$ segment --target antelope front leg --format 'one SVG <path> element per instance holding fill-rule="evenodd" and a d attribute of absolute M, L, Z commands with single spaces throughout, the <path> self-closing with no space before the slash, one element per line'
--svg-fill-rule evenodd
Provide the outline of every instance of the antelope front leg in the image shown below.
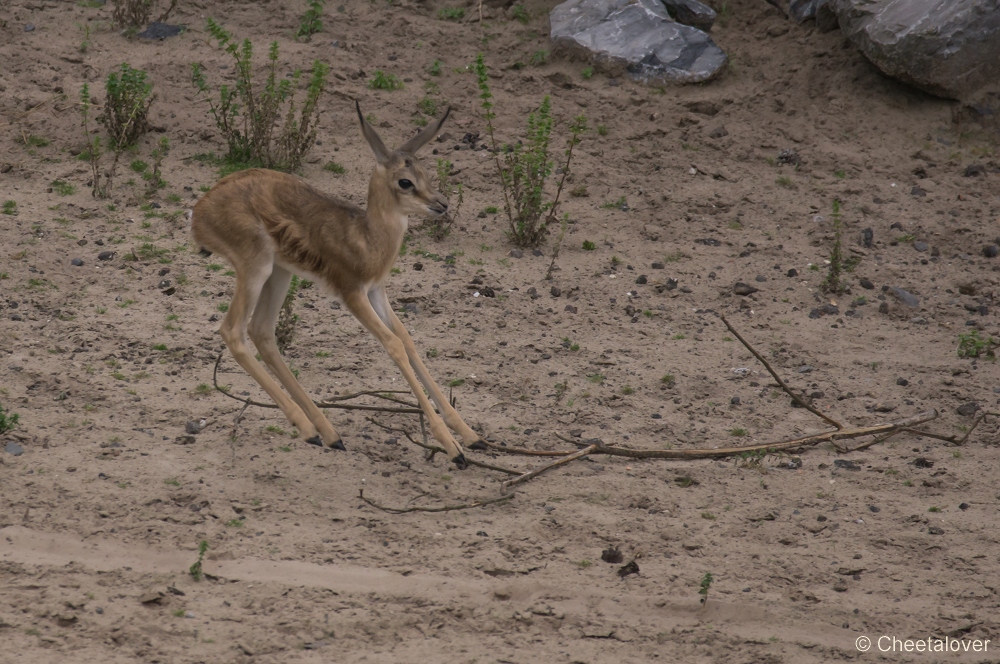
<path fill-rule="evenodd" d="M 465 469 L 468 465 L 461 448 L 451 435 L 444 422 L 434 409 L 433 405 L 424 393 L 422 386 L 409 362 L 404 344 L 383 321 L 375 311 L 365 293 L 356 292 L 344 297 L 344 303 L 355 317 L 376 337 L 386 350 L 403 375 L 417 399 L 420 406 L 428 420 L 432 435 L 444 448 L 451 459 L 459 469 Z"/>
<path fill-rule="evenodd" d="M 390 327 L 394 335 L 402 341 L 410 364 L 421 382 L 440 411 L 447 425 L 455 432 L 459 434 L 467 445 L 473 445 L 482 438 L 467 425 L 433 379 L 419 356 L 417 349 L 403 324 L 392 310 L 383 286 L 376 286 L 369 291 L 368 298 L 378 317 Z"/>

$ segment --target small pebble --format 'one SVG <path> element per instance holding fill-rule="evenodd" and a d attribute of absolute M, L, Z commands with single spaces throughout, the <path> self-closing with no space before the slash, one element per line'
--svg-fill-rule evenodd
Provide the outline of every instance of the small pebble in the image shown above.
<path fill-rule="evenodd" d="M 896 380 L 896 384 L 900 386 L 904 386 L 904 387 L 908 385 L 908 380 L 904 378 L 899 378 Z"/>
<path fill-rule="evenodd" d="M 4 451 L 14 456 L 19 456 L 23 454 L 23 447 L 20 445 L 12 441 L 11 441 L 6 444 Z"/>
<path fill-rule="evenodd" d="M 799 273 L 798 272 L 795 268 L 792 268 L 787 271 L 787 276 L 791 278 L 792 277 L 797 277 Z"/>
<path fill-rule="evenodd" d="M 651 264 L 651 268 L 654 269 L 663 269 L 665 268 L 665 264 L 661 262 L 655 262 Z"/>
<path fill-rule="evenodd" d="M 635 283 L 640 285 L 647 284 L 648 280 L 646 275 L 641 275 L 636 279 Z"/>
<path fill-rule="evenodd" d="M 760 282 L 762 283 L 767 281 L 766 276 L 765 278 L 763 275 L 759 275 L 755 277 L 755 281 Z"/>
<path fill-rule="evenodd" d="M 412 267 L 414 271 L 419 271 L 423 270 L 424 265 L 420 262 L 415 262 Z"/>
<path fill-rule="evenodd" d="M 562 292 L 561 289 L 555 286 L 552 286 L 550 290 L 550 294 L 554 297 L 560 297 Z"/>
<path fill-rule="evenodd" d="M 971 416 L 975 414 L 980 408 L 979 403 L 972 401 L 961 404 L 957 409 L 958 414 L 965 416 Z"/>
<path fill-rule="evenodd" d="M 993 258 L 997 257 L 1000 252 L 1000 248 L 995 244 L 984 246 L 983 251 L 984 256 L 988 258 Z"/>
<path fill-rule="evenodd" d="M 35 26 L 31 23 L 27 23 L 24 27 L 24 32 L 32 32 L 35 30 Z"/>
<path fill-rule="evenodd" d="M 758 292 L 759 289 L 749 285 L 742 282 L 738 282 L 733 286 L 733 290 L 735 294 L 743 296 L 749 295 L 753 293 Z"/>
<path fill-rule="evenodd" d="M 925 252 L 929 249 L 929 245 L 925 242 L 921 241 L 916 241 L 912 244 L 914 249 L 919 252 Z"/>
<path fill-rule="evenodd" d="M 510 257 L 517 258 L 521 258 L 523 257 L 523 253 L 521 250 L 517 249 L 513 249 L 508 252 L 508 256 Z"/>
<path fill-rule="evenodd" d="M 84 261 L 79 258 L 75 258 L 71 260 L 71 264 L 74 266 L 82 266 L 84 265 Z"/>
<path fill-rule="evenodd" d="M 113 251 L 105 251 L 98 254 L 97 258 L 101 261 L 109 261 L 113 259 L 115 252 Z"/>
<path fill-rule="evenodd" d="M 733 396 L 730 401 L 731 405 L 739 405 L 741 404 L 741 400 L 739 396 Z"/>

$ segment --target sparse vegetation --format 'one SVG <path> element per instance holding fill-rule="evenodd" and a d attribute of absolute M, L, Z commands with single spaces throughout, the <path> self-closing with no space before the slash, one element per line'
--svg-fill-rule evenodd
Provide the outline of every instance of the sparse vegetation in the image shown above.
<path fill-rule="evenodd" d="M 268 53 L 267 75 L 262 88 L 258 87 L 253 74 L 253 46 L 249 38 L 239 42 L 210 17 L 206 23 L 208 31 L 223 49 L 234 57 L 236 81 L 232 89 L 225 83 L 219 87 L 217 100 L 208 97 L 210 111 L 228 146 L 226 162 L 239 168 L 258 166 L 287 171 L 296 170 L 315 142 L 319 99 L 326 86 L 329 67 L 318 60 L 313 60 L 311 75 L 305 87 L 305 99 L 297 113 L 296 94 L 302 72 L 296 68 L 291 77 L 278 79 L 278 62 L 279 50 L 277 40 L 271 43 Z M 209 95 L 211 91 L 202 64 L 192 63 L 192 81 L 199 93 Z"/>
<path fill-rule="evenodd" d="M 16 427 L 19 421 L 19 415 L 16 413 L 6 414 L 2 405 L 0 405 L 0 434 L 6 433 Z"/>
<path fill-rule="evenodd" d="M 192 564 L 189 569 L 189 573 L 194 581 L 198 582 L 202 579 L 203 575 L 202 565 L 204 557 L 209 547 L 207 540 L 203 540 L 199 543 L 198 550 L 198 557 L 195 563 Z"/>
<path fill-rule="evenodd" d="M 110 147 L 117 152 L 134 146 L 141 136 L 149 130 L 148 111 L 156 96 L 152 92 L 152 85 L 147 79 L 147 73 L 143 70 L 133 68 L 125 62 L 118 72 L 113 72 L 108 75 L 105 85 L 106 95 L 104 111 L 95 119 L 104 126 L 107 133 Z"/>
<path fill-rule="evenodd" d="M 702 605 L 706 604 L 710 588 L 714 578 L 710 572 L 706 572 L 701 579 L 699 593 L 702 597 L 700 601 Z"/>
<path fill-rule="evenodd" d="M 438 17 L 445 20 L 459 21 L 465 17 L 465 9 L 461 7 L 447 7 L 439 10 Z"/>
<path fill-rule="evenodd" d="M 304 38 L 309 41 L 312 35 L 319 32 L 324 28 L 321 20 L 323 8 L 325 4 L 326 0 L 307 0 L 307 10 L 303 15 L 298 29 L 296 33 L 296 38 Z"/>
<path fill-rule="evenodd" d="M 482 53 L 477 56 L 474 67 L 477 76 L 483 114 L 504 196 L 504 207 L 509 223 L 509 236 L 514 244 L 521 247 L 537 247 L 544 241 L 550 224 L 557 218 L 561 193 L 570 170 L 573 150 L 586 130 L 586 120 L 583 115 L 577 116 L 570 126 L 561 177 L 552 200 L 546 202 L 544 188 L 555 167 L 548 153 L 553 123 L 550 98 L 546 96 L 536 112 L 529 114 L 526 142 L 506 146 L 501 150 L 497 143 L 492 121 L 495 117 L 487 70 Z"/>
<path fill-rule="evenodd" d="M 957 351 L 958 357 L 962 358 L 985 357 L 992 360 L 996 360 L 995 350 L 1000 345 L 1000 341 L 990 336 L 982 338 L 977 330 L 973 328 L 970 332 L 958 334 L 958 347 Z"/>
<path fill-rule="evenodd" d="M 323 165 L 324 170 L 335 174 L 336 175 L 340 175 L 345 174 L 346 170 L 343 166 L 332 160 Z"/>
<path fill-rule="evenodd" d="M 295 297 L 300 287 L 300 280 L 297 275 L 293 275 L 280 312 L 275 332 L 276 344 L 280 352 L 284 354 L 286 349 L 293 339 L 296 325 L 299 319 L 298 315 L 293 312 L 293 308 Z"/>
<path fill-rule="evenodd" d="M 381 90 L 398 90 L 404 88 L 403 83 L 399 78 L 392 74 L 387 74 L 381 70 L 376 70 L 371 81 L 369 82 L 368 87 L 372 89 Z"/>
<path fill-rule="evenodd" d="M 582 248 L 586 251 L 594 251 L 597 247 L 595 243 L 586 239 L 582 244 Z"/>
<path fill-rule="evenodd" d="M 12 200 L 5 200 L 2 205 L 2 213 L 5 215 L 17 215 L 18 211 L 16 201 Z"/>

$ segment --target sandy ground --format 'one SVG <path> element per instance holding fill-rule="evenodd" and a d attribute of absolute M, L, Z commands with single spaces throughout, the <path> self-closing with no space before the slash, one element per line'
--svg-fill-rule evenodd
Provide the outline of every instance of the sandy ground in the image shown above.
<path fill-rule="evenodd" d="M 883 78 L 837 35 L 790 24 L 760 0 L 731 0 L 712 35 L 733 59 L 728 72 L 709 85 L 658 90 L 583 72 L 584 64 L 559 61 L 513 68 L 547 47 L 547 4 L 530 2 L 527 25 L 488 10 L 486 24 L 438 19 L 441 2 L 332 2 L 324 31 L 307 44 L 291 39 L 304 3 L 183 1 L 172 19 L 190 30 L 162 43 L 131 42 L 109 28 L 110 10 L 50 0 L 0 2 L 0 199 L 16 201 L 16 215 L 0 215 L 0 403 L 22 423 L 0 439 L 0 662 L 639 662 L 1000 661 L 995 649 L 955 655 L 857 652 L 857 637 L 998 639 L 998 425 L 982 424 L 963 447 L 912 434 L 845 456 L 826 446 L 757 463 L 633 461 L 602 457 L 576 462 L 525 484 L 510 503 L 443 513 L 387 514 L 361 502 L 358 491 L 385 505 L 445 505 L 498 496 L 500 474 L 475 468 L 461 472 L 368 422 L 362 412 L 328 411 L 349 451 L 325 452 L 302 442 L 276 411 L 250 407 L 231 440 L 238 403 L 206 388 L 222 344 L 216 330 L 234 280 L 190 243 L 181 213 L 218 174 L 193 156 L 225 149 L 189 79 L 190 62 L 201 61 L 215 84 L 233 70 L 203 32 L 207 15 L 259 46 L 277 38 L 289 69 L 323 58 L 335 75 L 320 118 L 320 139 L 301 174 L 318 187 L 362 203 L 372 161 L 351 114 L 357 97 L 390 144 L 411 136 L 424 95 L 455 109 L 436 156 L 451 159 L 466 196 L 452 235 L 437 242 L 415 227 L 388 290 L 406 322 L 440 384 L 451 383 L 464 419 L 497 442 L 539 449 L 565 449 L 557 434 L 641 449 L 686 449 L 761 443 L 820 429 L 823 424 L 790 401 L 712 313 L 723 311 L 793 385 L 841 421 L 866 425 L 937 408 L 936 433 L 961 434 L 973 421 L 956 409 L 970 401 L 997 411 L 1000 375 L 994 362 L 957 357 L 958 336 L 973 329 L 1000 338 L 996 311 L 1000 262 L 982 253 L 1000 235 L 996 137 L 952 121 L 952 105 Z M 489 154 L 460 139 L 484 131 L 468 64 L 482 48 L 491 66 L 501 140 L 517 140 L 528 112 L 549 93 L 562 133 L 571 117 L 584 112 L 592 128 L 580 146 L 571 184 L 589 195 L 565 199 L 571 225 L 551 282 L 544 279 L 550 255 L 511 257 L 502 214 L 480 212 L 502 204 Z M 146 159 L 162 134 L 174 145 L 163 169 L 168 186 L 152 200 L 126 164 L 109 203 L 90 197 L 88 166 L 74 157 L 84 141 L 74 101 L 84 80 L 101 99 L 103 76 L 123 61 L 147 70 L 155 86 L 151 132 L 131 159 Z M 301 292 L 297 336 L 287 356 L 315 398 L 403 385 L 386 353 L 315 287 Z M 833 200 L 841 200 L 850 292 L 830 298 L 820 290 L 833 242 Z M 226 353 L 219 377 L 238 396 L 265 397 Z M 621 579 L 600 553 L 614 545 L 640 572 Z M 377 68 L 400 77 L 405 89 L 379 92 L 365 86 Z M 210 543 L 200 584 L 187 575 L 202 539 Z M 470 457 L 526 470 L 533 460 L 470 452 Z M 920 298 L 913 309 L 882 287 L 899 287 Z M 697 591 L 706 571 L 715 577 L 704 607 Z M 399 414 L 383 421 L 414 430 L 417 422 Z M 185 423 L 205 419 L 206 428 L 186 439 Z M 498 295 L 475 298 L 477 276 Z M 321 169 L 332 158 L 347 169 L 342 176 Z M 798 166 L 776 159 L 789 148 L 800 156 Z M 737 281 L 760 290 L 736 296 Z"/>

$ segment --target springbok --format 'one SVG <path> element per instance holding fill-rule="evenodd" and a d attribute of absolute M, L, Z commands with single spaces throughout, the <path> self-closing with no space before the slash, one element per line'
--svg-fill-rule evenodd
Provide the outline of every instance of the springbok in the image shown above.
<path fill-rule="evenodd" d="M 364 137 L 377 160 L 369 181 L 367 209 L 321 192 L 297 177 L 266 169 L 245 170 L 223 178 L 196 203 L 191 214 L 192 235 L 202 250 L 223 255 L 237 272 L 234 295 L 219 332 L 238 363 L 265 390 L 308 443 L 344 450 L 342 438 L 305 392 L 279 354 L 275 334 L 276 322 L 293 273 L 325 285 L 379 341 L 403 374 L 427 418 L 432 434 L 460 470 L 468 466 L 462 448 L 447 430 L 449 426 L 466 444 L 473 445 L 481 438 L 462 419 L 430 375 L 406 329 L 391 307 L 384 287 L 408 227 L 408 214 L 442 216 L 448 209 L 448 200 L 432 186 L 428 174 L 413 155 L 437 136 L 451 109 L 396 150 L 389 150 L 355 104 Z M 287 396 L 248 349 L 248 334 L 263 361 L 288 392 Z"/>

